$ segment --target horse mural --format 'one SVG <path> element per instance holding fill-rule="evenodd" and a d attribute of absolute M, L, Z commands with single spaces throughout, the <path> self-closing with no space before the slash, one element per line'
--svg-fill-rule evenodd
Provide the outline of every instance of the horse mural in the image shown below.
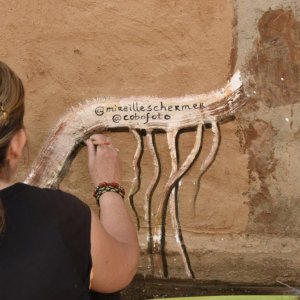
<path fill-rule="evenodd" d="M 140 97 L 119 98 L 107 97 L 101 97 L 87 101 L 74 107 L 62 117 L 46 141 L 33 165 L 25 183 L 43 187 L 57 188 L 67 172 L 74 158 L 83 145 L 84 140 L 94 133 L 116 128 L 127 128 L 135 135 L 137 146 L 133 159 L 134 176 L 128 196 L 128 200 L 137 218 L 137 226 L 139 230 L 139 218 L 135 210 L 134 201 L 134 196 L 138 191 L 140 183 L 140 162 L 143 151 L 141 130 L 146 130 L 146 139 L 153 159 L 154 175 L 148 187 L 144 197 L 144 217 L 148 224 L 147 235 L 148 250 L 157 276 L 168 276 L 168 270 L 165 255 L 165 234 L 166 212 L 169 207 L 172 224 L 174 229 L 176 242 L 188 277 L 194 277 L 188 254 L 184 242 L 178 217 L 177 199 L 178 183 L 192 165 L 201 149 L 202 143 L 203 128 L 206 124 L 210 124 L 213 135 L 213 140 L 209 154 L 204 160 L 200 168 L 197 183 L 198 191 L 202 176 L 214 160 L 220 141 L 219 122 L 234 115 L 236 111 L 246 103 L 240 72 L 236 71 L 229 81 L 224 87 L 206 94 L 190 95 L 176 98 Z M 154 139 L 155 130 L 159 129 L 166 133 L 171 160 L 172 170 L 164 187 L 163 196 L 160 200 L 157 210 L 153 213 L 152 204 L 152 195 L 157 185 L 160 173 L 159 156 L 156 150 Z M 178 150 L 176 146 L 176 138 L 180 130 L 186 128 L 197 128 L 194 145 L 184 162 L 179 167 L 178 162 Z"/>

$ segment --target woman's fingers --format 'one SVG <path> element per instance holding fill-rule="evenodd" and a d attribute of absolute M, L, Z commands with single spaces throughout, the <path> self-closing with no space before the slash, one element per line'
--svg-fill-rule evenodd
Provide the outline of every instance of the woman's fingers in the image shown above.
<path fill-rule="evenodd" d="M 111 140 L 103 135 L 101 134 L 95 134 L 91 136 L 90 137 L 90 138 L 85 141 L 85 142 L 88 147 L 88 152 L 89 156 L 94 154 L 95 155 L 97 150 L 97 146 L 106 146 L 111 145 Z"/>
<path fill-rule="evenodd" d="M 100 150 L 107 151 L 105 152 L 113 150 L 113 152 L 118 151 L 116 152 L 120 151 L 118 149 L 113 147 L 112 142 L 110 138 L 105 136 L 101 134 L 93 134 L 89 139 L 95 147 L 95 151 L 96 153 L 103 152 Z"/>
<path fill-rule="evenodd" d="M 90 135 L 90 140 L 96 145 L 107 145 L 111 144 L 111 139 L 101 134 L 95 134 L 91 136 Z"/>
<path fill-rule="evenodd" d="M 89 166 L 92 166 L 94 163 L 95 158 L 96 154 L 96 150 L 94 145 L 90 139 L 89 139 L 85 142 L 87 146 L 88 156 L 88 162 Z"/>

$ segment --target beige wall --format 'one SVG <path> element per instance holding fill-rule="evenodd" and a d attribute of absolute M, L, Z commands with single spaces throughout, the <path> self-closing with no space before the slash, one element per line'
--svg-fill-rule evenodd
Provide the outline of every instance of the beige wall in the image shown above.
<path fill-rule="evenodd" d="M 299 5 L 296 1 L 247 1 L 242 0 L 182 1 L 171 0 L 132 1 L 5 1 L 1 0 L 0 55 L 23 79 L 26 89 L 26 125 L 29 137 L 29 158 L 21 168 L 17 180 L 23 180 L 45 139 L 60 117 L 71 107 L 86 99 L 101 96 L 125 96 L 152 95 L 167 97 L 208 92 L 223 85 L 237 66 L 242 68 L 249 97 L 248 104 L 237 114 L 236 119 L 220 125 L 222 138 L 215 161 L 202 179 L 195 210 L 192 206 L 196 176 L 211 144 L 212 136 L 210 129 L 205 130 L 203 148 L 199 159 L 183 179 L 179 194 L 180 219 L 186 244 L 196 278 L 203 280 L 219 280 L 233 282 L 274 283 L 276 279 L 299 282 L 300 261 L 297 246 L 300 231 L 299 212 L 299 126 L 300 22 Z M 86 158 L 83 150 L 76 159 L 61 187 L 75 194 L 92 206 L 91 185 L 86 169 Z M 141 221 L 140 242 L 142 251 L 146 246 L 143 196 L 153 173 L 152 160 L 146 143 L 142 164 L 142 179 L 141 188 L 135 199 L 136 208 Z M 128 190 L 133 174 L 131 163 L 136 144 L 131 132 L 109 134 L 121 150 L 124 173 L 124 183 Z M 167 229 L 167 247 L 170 276 L 186 277 L 171 228 L 168 220 Z M 160 183 L 153 197 L 154 202 L 161 197 L 162 189 L 170 171 L 170 163 L 165 134 L 155 135 L 163 169 Z M 181 162 L 191 149 L 195 138 L 195 131 L 181 133 L 179 141 Z M 140 273 L 152 274 L 145 254 L 141 262 Z M 282 11 L 276 11 L 284 3 Z"/>

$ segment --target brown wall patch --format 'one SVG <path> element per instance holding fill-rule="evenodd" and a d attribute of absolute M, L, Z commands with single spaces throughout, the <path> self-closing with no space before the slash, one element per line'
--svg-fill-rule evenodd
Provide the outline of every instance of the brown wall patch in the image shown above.
<path fill-rule="evenodd" d="M 260 39 L 258 40 L 255 53 L 250 60 L 248 67 L 254 78 L 254 83 L 252 87 L 251 96 L 255 96 L 256 101 L 262 102 L 270 108 L 283 105 L 296 103 L 300 101 L 299 97 L 300 91 L 299 77 L 300 71 L 300 22 L 296 21 L 292 11 L 278 10 L 269 10 L 263 15 L 258 24 Z"/>

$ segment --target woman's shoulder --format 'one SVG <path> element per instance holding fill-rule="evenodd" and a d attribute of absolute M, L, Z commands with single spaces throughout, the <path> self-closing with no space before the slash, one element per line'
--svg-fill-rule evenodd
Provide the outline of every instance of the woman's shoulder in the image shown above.
<path fill-rule="evenodd" d="M 51 203 L 48 203 L 52 205 L 54 204 L 60 206 L 72 206 L 80 208 L 88 208 L 88 206 L 76 196 L 68 192 L 58 189 L 42 188 L 25 184 L 21 183 L 24 187 L 24 189 L 27 195 L 28 196 L 33 199 L 37 198 L 38 201 L 49 202 Z"/>
<path fill-rule="evenodd" d="M 48 215 L 50 214 L 55 216 L 64 220 L 68 219 L 79 218 L 90 218 L 90 210 L 89 206 L 82 201 L 77 197 L 67 192 L 58 189 L 42 188 L 21 183 L 17 183 L 5 192 L 10 198 L 13 197 L 20 199 L 25 202 L 32 207 L 44 212 Z"/>

